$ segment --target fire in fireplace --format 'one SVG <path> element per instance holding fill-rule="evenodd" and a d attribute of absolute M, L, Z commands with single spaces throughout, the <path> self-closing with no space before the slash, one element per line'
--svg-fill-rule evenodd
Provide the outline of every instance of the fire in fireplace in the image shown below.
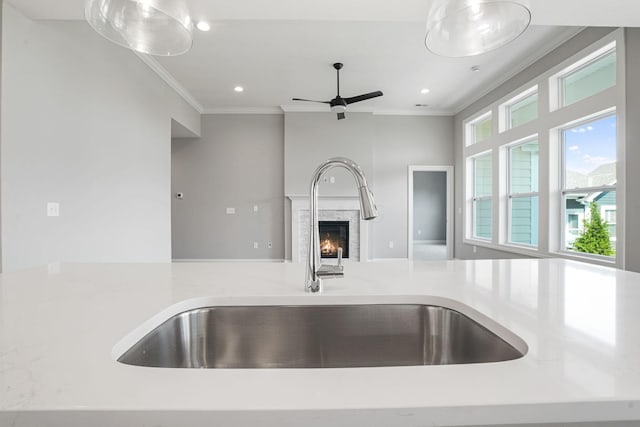
<path fill-rule="evenodd" d="M 342 254 L 343 258 L 349 258 L 349 221 L 319 221 L 320 252 L 322 258 L 337 258 L 338 254 L 338 248 L 342 248 Z"/>

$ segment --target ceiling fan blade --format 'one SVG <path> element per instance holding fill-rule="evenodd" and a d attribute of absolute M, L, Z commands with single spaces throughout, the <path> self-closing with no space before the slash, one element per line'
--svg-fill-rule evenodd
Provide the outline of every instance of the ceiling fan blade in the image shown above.
<path fill-rule="evenodd" d="M 345 113 L 337 113 L 337 119 L 340 120 L 345 119 L 346 117 Z"/>
<path fill-rule="evenodd" d="M 293 101 L 297 101 L 314 102 L 319 103 L 330 104 L 330 101 L 321 101 L 305 99 L 296 98 L 292 98 Z"/>
<path fill-rule="evenodd" d="M 348 98 L 344 98 L 346 104 L 350 104 L 370 99 L 378 97 L 383 96 L 383 93 L 381 91 L 377 91 L 373 92 Z"/>

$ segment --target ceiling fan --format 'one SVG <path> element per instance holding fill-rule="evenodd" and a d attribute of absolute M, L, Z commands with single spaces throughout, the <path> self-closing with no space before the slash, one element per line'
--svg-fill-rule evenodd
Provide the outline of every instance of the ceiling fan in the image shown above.
<path fill-rule="evenodd" d="M 337 114 L 337 119 L 340 120 L 345 119 L 345 113 L 347 109 L 347 105 L 366 100 L 378 97 L 383 95 L 382 91 L 377 91 L 365 94 L 347 98 L 342 98 L 340 95 L 340 71 L 343 67 L 343 63 L 334 63 L 333 66 L 337 72 L 337 96 L 330 101 L 320 101 L 296 98 L 293 98 L 294 101 L 301 101 L 321 103 L 330 105 L 331 111 Z"/>

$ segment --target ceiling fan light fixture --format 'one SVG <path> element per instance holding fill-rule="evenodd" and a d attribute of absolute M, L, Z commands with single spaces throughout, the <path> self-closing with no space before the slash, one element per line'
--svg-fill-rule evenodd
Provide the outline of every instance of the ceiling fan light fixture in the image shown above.
<path fill-rule="evenodd" d="M 107 39 L 117 44 L 142 53 L 160 56 L 173 56 L 183 54 L 190 50 L 193 42 L 193 23 L 190 17 L 187 6 L 183 0 L 85 0 L 85 18 L 93 29 Z"/>
<path fill-rule="evenodd" d="M 530 24 L 531 16 L 528 0 L 434 0 L 427 21 L 427 34 L 425 40 L 426 47 L 435 54 L 448 57 L 463 57 L 481 54 L 498 48 L 512 41 L 522 34 Z"/>

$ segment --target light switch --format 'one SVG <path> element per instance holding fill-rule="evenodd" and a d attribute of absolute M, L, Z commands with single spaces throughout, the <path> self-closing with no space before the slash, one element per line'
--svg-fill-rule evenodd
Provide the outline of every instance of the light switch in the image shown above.
<path fill-rule="evenodd" d="M 330 182 L 331 184 L 335 184 L 335 180 L 336 181 L 334 176 L 331 176 L 330 178 Z"/>
<path fill-rule="evenodd" d="M 51 202 L 47 203 L 47 216 L 52 217 L 56 217 L 60 216 L 60 206 L 58 202 Z"/>
<path fill-rule="evenodd" d="M 258 242 L 254 242 L 253 245 L 254 249 L 258 249 L 259 248 L 259 244 Z"/>
<path fill-rule="evenodd" d="M 231 215 L 235 214 L 236 213 L 235 208 L 231 207 L 227 207 L 229 208 L 226 208 L 226 214 Z"/>
<path fill-rule="evenodd" d="M 253 210 L 256 214 L 259 210 L 259 206 L 258 205 L 255 205 L 253 206 Z"/>

